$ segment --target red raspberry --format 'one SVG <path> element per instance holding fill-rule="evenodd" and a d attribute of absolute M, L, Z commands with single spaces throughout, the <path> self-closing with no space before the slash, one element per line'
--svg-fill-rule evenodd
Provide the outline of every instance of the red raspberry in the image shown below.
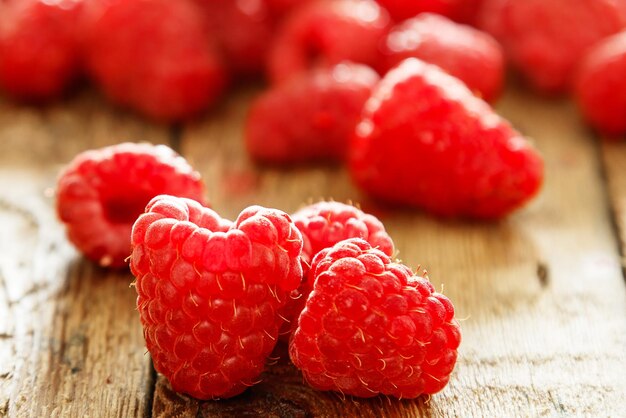
<path fill-rule="evenodd" d="M 297 8 L 311 1 L 312 0 L 265 0 L 266 4 L 275 16 L 279 17 L 283 17 L 287 15 Z"/>
<path fill-rule="evenodd" d="M 302 208 L 292 216 L 294 223 L 302 234 L 303 242 L 302 260 L 304 273 L 302 282 L 296 291 L 292 292 L 290 300 L 281 312 L 286 322 L 281 329 L 281 336 L 288 336 L 305 304 L 307 298 L 312 289 L 313 281 L 309 274 L 309 267 L 315 255 L 324 249 L 330 247 L 343 240 L 351 238 L 362 238 L 374 247 L 391 257 L 394 250 L 394 245 L 392 239 L 387 233 L 382 222 L 372 215 L 368 214 L 353 206 L 337 202 L 322 201 Z"/>
<path fill-rule="evenodd" d="M 359 238 L 343 241 L 328 249 L 323 250 L 314 259 L 312 273 L 315 279 L 313 290 L 300 317 L 289 347 L 290 356 L 295 365 L 301 369 L 307 382 L 316 389 L 340 391 L 345 394 L 367 397 L 383 394 L 401 398 L 414 398 L 422 394 L 431 394 L 439 391 L 447 384 L 457 358 L 457 350 L 461 337 L 459 325 L 454 316 L 454 307 L 447 297 L 436 292 L 428 280 L 414 275 L 408 267 L 391 261 L 389 257 Z"/>
<path fill-rule="evenodd" d="M 588 48 L 603 38 L 617 32 L 626 25 L 626 2 L 622 0 L 523 0 L 486 0 L 480 16 L 480 25 L 492 34 L 501 42 L 510 61 L 537 90 L 547 93 L 559 93 L 569 89 L 574 68 Z"/>
<path fill-rule="evenodd" d="M 78 71 L 79 54 L 74 29 L 81 3 L 74 0 L 45 1 L 41 0 L 22 0 L 0 4 L 0 58 L 0 87 L 9 94 L 18 99 L 34 101 L 53 99 L 61 95 L 75 77 Z"/>
<path fill-rule="evenodd" d="M 283 81 L 295 74 L 317 65 L 333 65 L 346 60 L 364 64 L 374 67 L 380 59 L 379 45 L 389 26 L 389 19 L 385 11 L 372 0 L 321 0 L 300 7 L 288 18 L 277 34 L 268 59 L 268 71 L 270 80 L 274 82 Z"/>
<path fill-rule="evenodd" d="M 302 277 L 300 254 L 302 247 L 301 235 L 287 214 L 277 210 L 254 206 L 242 211 L 235 223 L 222 219 L 214 212 L 193 201 L 169 196 L 159 196 L 152 200 L 133 227 L 131 269 L 136 278 L 137 305 L 144 331 L 145 339 L 156 369 L 170 381 L 174 390 L 202 399 L 233 397 L 255 383 L 276 343 L 280 323 L 277 312 L 287 299 L 289 292 L 296 288 Z"/>
<path fill-rule="evenodd" d="M 351 238 L 362 238 L 374 247 L 390 257 L 393 255 L 394 247 L 392 239 L 387 233 L 381 221 L 374 216 L 366 213 L 352 205 L 331 201 L 320 201 L 320 202 L 304 207 L 292 215 L 293 220 L 303 237 L 303 245 L 302 258 L 304 262 L 310 265 L 315 255 L 323 249 L 331 247 L 340 241 Z"/>
<path fill-rule="evenodd" d="M 91 0 L 85 6 L 84 33 L 87 65 L 91 75 L 111 99 L 119 104 L 130 107 L 151 118 L 166 121 L 176 121 L 191 118 L 214 102 L 221 92 L 225 83 L 225 73 L 222 63 L 209 44 L 206 24 L 195 4 L 187 0 Z"/>
<path fill-rule="evenodd" d="M 502 87 L 504 75 L 504 61 L 502 49 L 498 43 L 489 35 L 466 25 L 458 24 L 442 16 L 429 13 L 423 13 L 394 27 L 387 36 L 384 45 L 385 62 L 383 73 L 407 58 L 414 57 L 439 66 L 447 72 L 463 81 L 469 88 L 486 101 L 494 101 L 500 94 Z"/>
<path fill-rule="evenodd" d="M 347 151 L 348 141 L 358 121 L 363 105 L 371 93 L 373 87 L 379 80 L 378 74 L 367 66 L 349 63 L 343 63 L 331 68 L 319 68 L 299 74 L 267 91 L 253 103 L 247 121 L 245 138 L 248 151 L 254 159 L 264 162 L 284 164 L 315 160 L 343 160 Z"/>
<path fill-rule="evenodd" d="M 577 102 L 585 117 L 595 128 L 608 135 L 621 135 L 626 133 L 626 72 L 626 30 L 618 34 L 607 38 L 594 46 L 583 60 L 576 77 L 575 90 Z"/>
<path fill-rule="evenodd" d="M 201 7 L 204 16 L 208 20 L 210 28 L 210 36 L 214 38 L 224 54 L 227 62 L 231 69 L 237 73 L 244 75 L 262 74 L 268 50 L 274 34 L 275 20 L 264 0 L 235 1 L 231 0 L 195 0 Z"/>
<path fill-rule="evenodd" d="M 124 143 L 79 154 L 61 173 L 57 185 L 56 211 L 61 221 L 65 223 L 68 238 L 85 256 L 103 266 L 117 267 L 126 266 L 125 259 L 130 255 L 130 236 L 133 223 L 143 211 L 146 205 L 154 196 L 165 193 L 173 194 L 203 201 L 204 187 L 199 174 L 192 169 L 183 158 L 166 146 L 162 145 Z"/>
<path fill-rule="evenodd" d="M 474 22 L 477 13 L 483 0 L 377 0 L 377 2 L 387 9 L 394 20 L 399 21 L 411 18 L 423 12 L 428 12 L 440 14 L 459 22 L 468 23 Z"/>
<path fill-rule="evenodd" d="M 434 66 L 415 59 L 408 59 L 391 71 L 383 78 L 366 104 L 363 116 L 352 142 L 350 168 L 352 176 L 358 185 L 375 197 L 392 202 L 420 207 L 441 216 L 461 216 L 479 218 L 495 218 L 503 216 L 522 205 L 537 193 L 542 183 L 543 165 L 540 155 L 527 141 L 483 101 L 472 94 L 463 83 Z"/>

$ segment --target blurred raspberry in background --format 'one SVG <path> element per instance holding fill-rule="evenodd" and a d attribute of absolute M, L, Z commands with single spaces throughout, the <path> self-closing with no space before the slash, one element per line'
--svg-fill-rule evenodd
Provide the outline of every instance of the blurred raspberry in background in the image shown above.
<path fill-rule="evenodd" d="M 44 101 L 60 97 L 68 86 L 73 82 L 79 71 L 79 53 L 76 38 L 76 24 L 80 15 L 81 2 L 74 0 L 41 1 L 37 0 L 14 0 L 0 3 L 0 89 L 17 99 L 29 101 Z"/>
<path fill-rule="evenodd" d="M 227 89 L 252 79 L 281 82 L 317 67 L 330 67 L 346 60 L 371 67 L 381 76 L 404 59 L 414 57 L 437 65 L 459 79 L 486 101 L 494 102 L 501 94 L 506 65 L 521 75 L 533 90 L 545 94 L 569 94 L 572 89 L 573 77 L 588 52 L 603 39 L 626 28 L 626 0 L 283 0 L 0 0 L 0 89 L 6 96 L 20 101 L 41 102 L 61 98 L 84 75 L 114 103 L 154 120 L 167 123 L 183 121 L 203 115 L 220 101 Z M 598 116 L 592 116 L 583 91 L 594 89 L 596 84 L 578 81 L 576 94 L 588 121 L 597 125 Z M 615 83 L 611 86 L 617 95 L 624 94 L 622 85 Z"/>

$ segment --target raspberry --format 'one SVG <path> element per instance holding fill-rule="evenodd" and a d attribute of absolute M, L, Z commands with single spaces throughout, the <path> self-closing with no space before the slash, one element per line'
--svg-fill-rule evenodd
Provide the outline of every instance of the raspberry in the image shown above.
<path fill-rule="evenodd" d="M 301 369 L 306 380 L 313 387 L 320 390 L 332 390 L 361 397 L 370 397 L 382 394 L 401 398 L 414 398 L 422 394 L 430 394 L 440 391 L 447 383 L 456 362 L 461 336 L 458 322 L 454 317 L 454 307 L 448 298 L 436 292 L 428 280 L 414 275 L 408 267 L 391 261 L 387 255 L 369 245 L 366 241 L 357 238 L 339 242 L 334 247 L 320 251 L 313 261 L 312 272 L 315 279 L 313 289 L 300 316 L 289 347 L 289 354 L 294 364 Z"/>
<path fill-rule="evenodd" d="M 226 75 L 222 62 L 208 41 L 206 22 L 201 18 L 199 9 L 189 0 L 91 0 L 85 6 L 84 29 L 86 61 L 90 74 L 105 92 L 107 96 L 120 105 L 127 106 L 149 117 L 163 121 L 177 121 L 191 118 L 216 101 L 224 86 Z"/>
<path fill-rule="evenodd" d="M 541 92 L 554 94 L 564 92 L 569 88 L 575 67 L 588 48 L 603 38 L 617 32 L 626 25 L 626 2 L 611 0 L 523 0 L 486 0 L 479 19 L 480 25 L 495 36 L 502 44 L 508 58 L 534 88 Z"/>
<path fill-rule="evenodd" d="M 266 56 L 274 34 L 275 20 L 264 0 L 235 1 L 231 0 L 195 0 L 202 10 L 209 23 L 210 29 L 210 36 L 214 38 L 221 49 L 231 70 L 242 75 L 254 75 L 263 73 Z"/>
<path fill-rule="evenodd" d="M 411 18 L 421 13 L 428 12 L 434 13 L 445 16 L 458 22 L 469 23 L 473 22 L 483 0 L 377 0 L 377 2 L 387 9 L 392 18 L 397 21 L 400 21 Z"/>
<path fill-rule="evenodd" d="M 618 34 L 607 38 L 594 46 L 583 60 L 576 77 L 575 90 L 577 102 L 585 117 L 590 123 L 601 132 L 610 135 L 621 135 L 626 133 L 626 80 L 624 76 L 626 72 L 626 30 Z"/>
<path fill-rule="evenodd" d="M 281 330 L 281 336 L 288 336 L 291 329 L 295 324 L 298 316 L 302 310 L 313 285 L 313 281 L 309 274 L 309 267 L 315 255 L 324 249 L 330 247 L 343 240 L 351 238 L 361 238 L 388 256 L 392 256 L 394 249 L 393 241 L 386 231 L 382 222 L 372 215 L 366 213 L 351 205 L 329 201 L 322 201 L 301 209 L 292 216 L 294 223 L 302 234 L 303 242 L 302 260 L 304 273 L 302 282 L 296 291 L 292 292 L 290 300 L 281 312 L 286 321 Z"/>
<path fill-rule="evenodd" d="M 79 54 L 74 29 L 75 22 L 78 17 L 81 3 L 73 0 L 46 1 L 42 0 L 21 0 L 0 4 L 0 58 L 0 87 L 6 92 L 16 98 L 29 101 L 42 101 L 59 97 L 75 78 L 78 71 Z"/>
<path fill-rule="evenodd" d="M 374 216 L 366 213 L 352 205 L 331 201 L 320 201 L 320 202 L 304 207 L 292 215 L 293 221 L 302 234 L 304 243 L 302 258 L 305 263 L 310 264 L 314 256 L 323 249 L 331 247 L 340 241 L 350 238 L 362 238 L 379 250 L 390 257 L 393 255 L 394 247 L 392 240 L 385 230 L 384 226 L 381 221 Z"/>
<path fill-rule="evenodd" d="M 287 19 L 277 34 L 268 59 L 268 74 L 271 81 L 276 82 L 283 81 L 295 74 L 318 65 L 330 66 L 343 61 L 351 61 L 368 65 L 374 67 L 380 59 L 379 44 L 389 27 L 389 19 L 385 11 L 372 0 L 321 0 L 300 7 Z"/>
<path fill-rule="evenodd" d="M 371 92 L 373 87 L 379 80 L 377 73 L 368 67 L 356 64 L 343 63 L 331 68 L 319 68 L 297 75 L 267 91 L 252 104 L 246 126 L 246 143 L 248 151 L 253 158 L 262 162 L 285 164 L 316 160 L 343 160 L 347 151 L 348 141 L 355 127 L 364 104 Z"/>
<path fill-rule="evenodd" d="M 62 171 L 57 183 L 57 193 L 56 208 L 58 216 L 65 225 L 69 240 L 88 258 L 104 266 L 117 267 L 126 266 L 125 259 L 130 255 L 130 236 L 133 223 L 142 212 L 150 199 L 159 194 L 168 193 L 191 198 L 199 201 L 203 200 L 204 187 L 199 174 L 192 169 L 183 158 L 166 146 L 146 144 L 123 143 L 99 149 L 87 151 L 80 154 Z"/>
<path fill-rule="evenodd" d="M 501 47 L 491 36 L 466 25 L 458 24 L 442 16 L 429 13 L 423 13 L 394 27 L 387 36 L 384 45 L 385 64 L 383 70 L 385 72 L 407 58 L 414 57 L 439 66 L 450 74 L 458 78 L 486 101 L 494 101 L 500 94 L 502 87 L 504 75 L 504 59 Z"/>
<path fill-rule="evenodd" d="M 265 2 L 271 11 L 274 15 L 281 18 L 287 15 L 297 8 L 311 1 L 312 0 L 265 0 Z"/>
<path fill-rule="evenodd" d="M 301 235 L 287 214 L 277 210 L 253 206 L 243 211 L 234 223 L 220 218 L 216 213 L 191 200 L 160 195 L 152 200 L 133 227 L 131 269 L 136 278 L 137 303 L 147 347 L 152 356 L 155 368 L 169 380 L 174 390 L 202 399 L 232 397 L 255 383 L 276 343 L 280 323 L 277 312 L 287 299 L 287 294 L 298 286 L 302 276 L 300 254 L 302 247 Z"/>
<path fill-rule="evenodd" d="M 434 66 L 413 58 L 406 60 L 383 78 L 365 105 L 364 113 L 351 144 L 350 171 L 355 182 L 374 197 L 394 203 L 416 206 L 442 216 L 460 216 L 474 218 L 498 218 L 521 206 L 537 193 L 542 183 L 543 163 L 539 154 L 525 139 L 483 101 L 472 94 L 463 83 Z"/>

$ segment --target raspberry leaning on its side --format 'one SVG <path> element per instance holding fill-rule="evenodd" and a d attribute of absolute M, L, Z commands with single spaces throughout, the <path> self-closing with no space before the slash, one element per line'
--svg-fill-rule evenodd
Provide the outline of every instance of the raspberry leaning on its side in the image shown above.
<path fill-rule="evenodd" d="M 579 107 L 588 122 L 602 133 L 614 136 L 626 134 L 626 30 L 607 38 L 595 45 L 584 58 L 578 70 L 575 80 L 575 96 Z"/>
<path fill-rule="evenodd" d="M 245 136 L 247 151 L 256 161 L 278 164 L 288 164 L 311 161 L 340 161 L 344 159 L 347 152 L 348 143 L 366 101 L 379 78 L 376 72 L 366 66 L 346 62 L 330 68 L 319 68 L 295 75 L 285 82 L 277 85 L 265 92 L 252 104 L 246 125 Z"/>
<path fill-rule="evenodd" d="M 438 215 L 488 219 L 501 217 L 521 206 L 538 193 L 543 179 L 543 161 L 537 151 L 507 122 L 500 117 L 483 101 L 472 94 L 462 82 L 446 73 L 436 66 L 412 58 L 406 60 L 386 75 L 377 86 L 364 108 L 364 112 L 350 146 L 350 171 L 355 182 L 373 197 L 393 203 L 420 207 Z"/>
<path fill-rule="evenodd" d="M 313 285 L 313 279 L 310 275 L 310 266 L 315 255 L 324 249 L 332 246 L 343 240 L 351 238 L 361 238 L 365 240 L 371 245 L 390 257 L 394 254 L 394 245 L 391 238 L 387 233 L 381 221 L 374 216 L 366 213 L 351 205 L 329 201 L 322 201 L 302 208 L 291 216 L 296 226 L 302 234 L 303 240 L 302 258 L 304 275 L 300 286 L 290 295 L 290 299 L 280 314 L 287 320 L 281 329 L 281 336 L 288 337 L 291 331 L 295 327 L 298 316 L 302 310 Z"/>
<path fill-rule="evenodd" d="M 330 66 L 346 60 L 364 64 L 375 68 L 380 58 L 379 45 L 387 30 L 390 23 L 387 13 L 373 0 L 318 0 L 299 7 L 285 21 L 277 33 L 268 57 L 268 77 L 273 83 L 281 82 L 300 72 L 319 65 Z"/>
<path fill-rule="evenodd" d="M 133 223 L 143 211 L 147 203 L 156 195 L 167 193 L 203 201 L 204 187 L 199 174 L 191 168 L 186 161 L 167 146 L 142 143 L 123 143 L 99 149 L 86 151 L 76 156 L 60 174 L 57 182 L 56 199 L 56 210 L 59 218 L 65 225 L 68 238 L 85 256 L 103 266 L 118 267 L 126 265 L 125 259 L 130 255 L 130 236 Z"/>
<path fill-rule="evenodd" d="M 626 26 L 626 2 L 611 0 L 485 0 L 479 16 L 479 25 L 493 35 L 503 46 L 506 56 L 534 88 L 541 92 L 552 94 L 565 92 L 570 88 L 575 67 L 587 50 L 603 38 L 619 31 Z"/>
<path fill-rule="evenodd" d="M 502 49 L 498 43 L 488 34 L 469 26 L 456 23 L 442 16 L 430 13 L 423 13 L 413 18 L 403 22 L 394 27 L 386 37 L 383 47 L 383 67 L 381 72 L 384 73 L 398 64 L 406 58 L 414 57 L 439 66 L 447 72 L 463 81 L 468 87 L 480 97 L 489 102 L 494 101 L 499 95 L 502 89 L 504 74 L 504 59 Z"/>
<path fill-rule="evenodd" d="M 75 34 L 75 28 L 82 3 L 72 0 L 45 1 L 41 0 L 19 0 L 0 4 L 0 88 L 15 98 L 30 101 L 42 101 L 59 97 L 78 74 L 79 63 L 79 49 Z"/>
<path fill-rule="evenodd" d="M 234 223 L 222 219 L 214 212 L 191 200 L 160 195 L 152 200 L 133 227 L 131 270 L 136 277 L 137 303 L 147 347 L 152 356 L 155 368 L 169 380 L 174 390 L 186 393 L 199 399 L 226 398 L 237 395 L 255 383 L 276 343 L 280 324 L 277 312 L 286 301 L 289 293 L 299 285 L 302 275 L 300 256 L 302 245 L 301 235 L 287 214 L 281 211 L 254 206 L 244 210 Z"/>
<path fill-rule="evenodd" d="M 226 73 L 221 59 L 210 42 L 206 24 L 197 5 L 190 0 L 89 0 L 85 5 L 82 24 L 85 59 L 89 74 L 111 100 L 156 120 L 168 122 L 190 119 L 215 102 L 226 84 Z"/>
<path fill-rule="evenodd" d="M 422 394 L 430 394 L 440 391 L 447 383 L 456 362 L 461 336 L 458 322 L 454 317 L 454 308 L 448 298 L 436 292 L 428 280 L 414 275 L 407 266 L 391 262 L 390 258 L 361 239 L 349 239 L 320 252 L 313 261 L 312 272 L 315 279 L 313 290 L 300 317 L 289 347 L 290 356 L 295 365 L 301 369 L 307 382 L 316 389 L 340 391 L 345 394 L 367 397 L 383 394 L 400 398 L 414 398 Z"/>

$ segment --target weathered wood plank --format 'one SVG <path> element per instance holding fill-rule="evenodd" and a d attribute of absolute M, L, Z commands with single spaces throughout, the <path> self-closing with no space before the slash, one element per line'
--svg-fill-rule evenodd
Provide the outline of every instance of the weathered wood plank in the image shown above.
<path fill-rule="evenodd" d="M 622 256 L 626 258 L 626 156 L 626 143 L 623 141 L 619 142 L 604 140 L 600 140 L 600 150 L 602 159 L 605 165 L 605 171 L 610 202 L 618 235 Z"/>
<path fill-rule="evenodd" d="M 88 92 L 70 100 L 45 109 L 24 107 L 0 102 L 0 225 L 2 229 L 0 247 L 0 416 L 21 417 L 74 416 L 144 416 L 149 407 L 153 383 L 152 370 L 145 350 L 139 322 L 134 309 L 135 292 L 128 287 L 133 277 L 127 272 L 106 272 L 81 259 L 67 242 L 53 211 L 53 189 L 58 169 L 80 151 L 127 140 L 169 141 L 166 128 L 149 126 L 135 118 L 110 108 Z"/>
<path fill-rule="evenodd" d="M 362 201 L 366 208 L 380 215 L 396 242 L 400 257 L 409 265 L 426 267 L 435 286 L 445 286 L 445 293 L 454 301 L 465 332 L 459 362 L 450 386 L 430 400 L 400 401 L 377 398 L 370 400 L 342 400 L 333 394 L 316 392 L 303 385 L 299 373 L 284 359 L 265 373 L 264 382 L 231 401 L 199 402 L 172 393 L 163 377 L 158 379 L 153 411 L 156 416 L 182 415 L 233 416 L 254 410 L 268 416 L 345 416 L 358 413 L 362 416 L 515 416 L 554 415 L 619 416 L 626 402 L 626 362 L 624 356 L 626 337 L 626 301 L 615 236 L 611 225 L 595 142 L 576 122 L 576 110 L 568 102 L 546 102 L 519 91 L 509 91 L 500 106 L 501 112 L 526 134 L 535 138 L 546 159 L 547 180 L 543 193 L 532 205 L 501 223 L 489 224 L 439 221 L 416 212 L 383 209 L 368 201 L 353 188 L 344 169 L 317 167 L 284 170 L 252 166 L 242 148 L 241 133 L 250 91 L 233 98 L 209 119 L 186 127 L 181 138 L 181 150 L 204 175 L 214 209 L 231 218 L 247 205 L 258 204 L 277 207 L 290 212 L 312 199 L 329 196 L 338 200 Z"/>

